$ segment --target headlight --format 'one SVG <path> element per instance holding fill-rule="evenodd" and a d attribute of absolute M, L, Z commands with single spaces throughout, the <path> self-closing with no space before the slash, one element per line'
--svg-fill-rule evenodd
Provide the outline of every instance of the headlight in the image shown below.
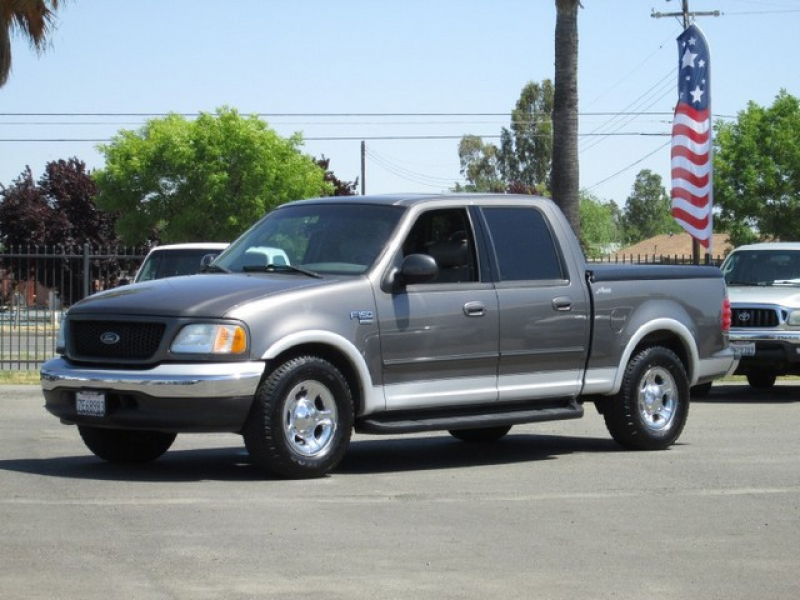
<path fill-rule="evenodd" d="M 55 351 L 59 354 L 63 354 L 66 350 L 66 338 L 67 320 L 68 319 L 64 318 L 61 323 L 58 331 Z"/>
<path fill-rule="evenodd" d="M 171 346 L 170 350 L 174 353 L 213 354 L 240 354 L 245 352 L 247 348 L 247 332 L 243 326 L 230 324 L 208 324 L 194 324 L 185 326 L 176 337 Z"/>
<path fill-rule="evenodd" d="M 800 326 L 800 310 L 794 310 L 789 313 L 787 320 L 787 324 L 791 326 Z"/>

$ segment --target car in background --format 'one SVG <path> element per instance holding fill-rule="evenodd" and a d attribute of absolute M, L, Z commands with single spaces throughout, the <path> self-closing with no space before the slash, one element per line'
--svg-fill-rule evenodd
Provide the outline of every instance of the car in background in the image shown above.
<path fill-rule="evenodd" d="M 800 242 L 772 242 L 747 245 L 736 248 L 720 266 L 727 284 L 731 308 L 730 345 L 739 359 L 735 374 L 746 376 L 749 386 L 758 389 L 767 389 L 773 386 L 779 376 L 800 375 Z"/>
<path fill-rule="evenodd" d="M 133 281 L 135 283 L 176 276 L 196 274 L 202 267 L 211 263 L 229 244 L 227 243 L 204 242 L 202 243 L 186 243 L 157 246 L 150 251 L 137 272 Z"/>

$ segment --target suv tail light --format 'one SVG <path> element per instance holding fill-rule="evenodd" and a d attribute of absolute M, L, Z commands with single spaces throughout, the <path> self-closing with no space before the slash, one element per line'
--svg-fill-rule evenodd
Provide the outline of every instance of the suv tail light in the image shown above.
<path fill-rule="evenodd" d="M 722 309 L 722 315 L 721 323 L 723 332 L 727 333 L 730 331 L 732 319 L 732 313 L 730 301 L 729 301 L 727 294 L 723 300 Z"/>

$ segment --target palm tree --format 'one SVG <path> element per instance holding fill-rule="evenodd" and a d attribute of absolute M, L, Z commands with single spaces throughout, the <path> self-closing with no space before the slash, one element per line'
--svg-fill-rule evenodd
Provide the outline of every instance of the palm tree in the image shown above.
<path fill-rule="evenodd" d="M 552 197 L 564 212 L 576 235 L 580 237 L 578 136 L 578 99 L 577 78 L 578 44 L 577 16 L 580 5 L 580 0 L 556 0 L 557 13 L 555 35 L 555 65 L 553 119 L 553 137 L 551 185 Z"/>
<path fill-rule="evenodd" d="M 31 44 L 37 51 L 41 51 L 45 46 L 55 13 L 61 0 L 1 0 L 0 5 L 0 88 L 7 82 L 11 68 L 11 30 L 18 30 L 28 37 Z"/>

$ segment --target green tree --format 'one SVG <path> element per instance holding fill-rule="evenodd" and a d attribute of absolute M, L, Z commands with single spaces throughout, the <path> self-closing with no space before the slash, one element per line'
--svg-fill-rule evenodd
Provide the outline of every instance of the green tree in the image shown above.
<path fill-rule="evenodd" d="M 592 194 L 582 190 L 580 196 L 581 240 L 581 244 L 588 258 L 598 258 L 608 254 L 610 250 L 621 242 L 620 208 L 613 202 L 604 202 Z"/>
<path fill-rule="evenodd" d="M 800 140 L 797 135 L 800 130 L 800 101 L 783 90 L 776 97 L 771 107 L 764 108 L 752 102 L 739 114 L 734 122 L 716 122 L 714 165 L 714 200 L 718 213 L 716 219 L 719 229 L 729 232 L 731 243 L 738 245 L 760 239 L 779 239 L 787 241 L 800 239 Z"/>
<path fill-rule="evenodd" d="M 581 226 L 579 204 L 578 113 L 578 31 L 577 22 L 578 10 L 581 5 L 579 0 L 556 0 L 557 13 L 555 35 L 555 86 L 553 110 L 553 150 L 551 188 L 553 199 L 564 212 L 576 235 L 580 237 Z"/>
<path fill-rule="evenodd" d="M 627 198 L 622 219 L 623 236 L 625 243 L 632 244 L 660 234 L 679 233 L 682 229 L 671 215 L 671 201 L 662 184 L 661 176 L 645 168 L 637 174 L 631 193 Z"/>
<path fill-rule="evenodd" d="M 553 83 L 549 80 L 545 80 L 541 83 L 530 82 L 524 87 L 512 113 L 510 128 L 502 128 L 500 146 L 497 154 L 497 166 L 500 176 L 509 184 L 513 183 L 544 189 L 548 187 L 552 157 L 552 146 L 553 142 L 552 119 L 554 92 Z"/>
<path fill-rule="evenodd" d="M 202 113 L 194 122 L 175 114 L 149 121 L 137 132 L 124 130 L 115 136 L 110 144 L 98 146 L 106 160 L 105 168 L 95 173 L 98 190 L 98 203 L 103 209 L 118 212 L 117 232 L 124 242 L 133 244 L 151 240 L 170 243 L 194 240 L 213 241 L 231 241 L 272 208 L 291 200 L 334 193 L 332 184 L 325 181 L 326 173 L 312 158 L 300 152 L 301 138 L 298 133 L 289 139 L 282 138 L 257 116 L 244 117 L 226 106 L 212 113 Z"/>
<path fill-rule="evenodd" d="M 499 176 L 497 162 L 497 147 L 492 144 L 485 144 L 480 136 L 466 135 L 460 140 L 459 149 L 460 171 L 468 183 L 463 188 L 457 183 L 455 191 L 482 192 L 500 192 L 505 191 L 505 184 Z"/>
<path fill-rule="evenodd" d="M 17 30 L 27 37 L 34 49 L 40 52 L 45 47 L 55 14 L 61 0 L 1 0 L 0 5 L 0 87 L 4 86 L 8 79 L 12 66 L 11 43 L 11 33 Z"/>
<path fill-rule="evenodd" d="M 465 186 L 456 185 L 455 191 L 532 193 L 545 194 L 548 186 L 552 156 L 552 127 L 551 118 L 553 103 L 553 85 L 549 79 L 541 83 L 529 82 L 523 89 L 512 113 L 510 127 L 502 129 L 500 147 L 483 141 L 481 137 L 473 135 L 464 135 L 459 145 L 460 172 L 467 181 Z"/>

